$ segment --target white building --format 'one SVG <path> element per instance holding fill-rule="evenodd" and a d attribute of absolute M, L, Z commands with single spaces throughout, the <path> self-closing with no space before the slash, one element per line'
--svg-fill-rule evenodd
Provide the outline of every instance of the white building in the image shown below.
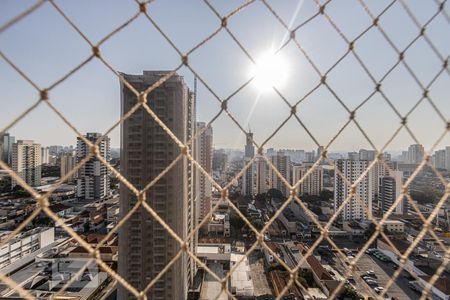
<path fill-rule="evenodd" d="M 21 233 L 10 240 L 3 245 L 0 249 L 0 269 L 22 258 L 27 255 L 37 251 L 50 244 L 54 242 L 54 228 L 37 228 Z M 11 232 L 2 232 L 0 235 L 0 243 L 3 244 L 4 240 Z"/>
<path fill-rule="evenodd" d="M 384 223 L 383 227 L 387 230 L 392 233 L 403 233 L 405 228 L 404 223 L 398 220 L 386 220 Z"/>
<path fill-rule="evenodd" d="M 278 151 L 276 155 L 271 157 L 271 162 L 285 180 L 289 183 L 291 180 L 291 164 L 290 157 L 286 155 L 282 151 Z M 279 189 L 285 197 L 289 195 L 289 191 L 285 184 L 278 175 L 272 168 L 269 168 L 269 184 L 270 188 Z"/>
<path fill-rule="evenodd" d="M 16 144 L 15 142 L 12 147 L 12 169 L 28 184 L 32 186 L 39 186 L 41 183 L 41 148 L 40 144 L 36 144 L 31 140 L 18 140 Z M 18 184 L 12 177 L 12 188 Z"/>
<path fill-rule="evenodd" d="M 371 161 L 363 160 L 340 159 L 336 161 L 335 174 L 334 199 L 334 208 L 336 212 L 340 206 L 347 198 L 351 193 L 351 184 L 358 180 L 370 164 Z M 375 174 L 372 168 L 359 183 L 356 187 L 355 194 L 346 204 L 340 215 L 343 221 L 362 220 L 368 219 L 367 211 L 372 211 L 372 205 L 374 194 L 374 178 Z M 338 175 L 339 170 L 347 180 L 345 180 Z"/>
<path fill-rule="evenodd" d="M 47 164 L 45 165 L 49 164 L 49 155 L 50 157 L 49 151 L 49 147 L 42 147 L 41 150 L 41 164 Z"/>
<path fill-rule="evenodd" d="M 94 156 L 81 167 L 78 169 L 77 176 L 77 197 L 81 199 L 90 200 L 94 200 L 103 199 L 109 196 L 110 186 L 109 171 L 106 166 L 98 158 Z M 79 137 L 77 139 L 76 162 L 78 165 L 90 152 L 89 146 Z M 107 161 L 111 160 L 110 145 L 110 139 L 105 136 L 99 145 L 99 154 Z M 101 133 L 86 133 L 85 138 L 94 144 L 101 136 Z"/>
<path fill-rule="evenodd" d="M 260 194 L 268 192 L 267 191 L 267 162 L 262 158 L 257 158 L 256 163 L 256 194 Z"/>
<path fill-rule="evenodd" d="M 297 194 L 302 195 L 308 194 L 309 195 L 319 195 L 323 188 L 323 168 L 319 165 L 309 174 L 303 179 L 302 183 L 298 186 L 297 190 Z M 293 166 L 292 177 L 293 175 L 293 185 L 297 184 L 299 180 L 301 180 L 313 166 L 313 163 L 304 163 L 301 165 Z"/>
<path fill-rule="evenodd" d="M 424 158 L 424 148 L 422 145 L 418 144 L 413 144 L 408 147 L 408 163 L 417 164 L 421 163 Z"/>

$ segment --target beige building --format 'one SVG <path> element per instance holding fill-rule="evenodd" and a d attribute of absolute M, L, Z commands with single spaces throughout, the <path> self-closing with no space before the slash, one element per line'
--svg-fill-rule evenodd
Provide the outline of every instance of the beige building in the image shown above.
<path fill-rule="evenodd" d="M 291 170 L 291 164 L 290 157 L 286 155 L 283 151 L 278 151 L 277 154 L 271 157 L 271 162 L 275 167 L 284 179 L 288 182 L 290 182 L 291 176 L 290 178 Z M 289 195 L 289 191 L 285 184 L 278 175 L 272 168 L 269 168 L 269 187 L 272 188 L 277 189 L 281 191 L 283 195 L 287 197 Z"/>
<path fill-rule="evenodd" d="M 60 176 L 62 177 L 64 176 L 72 170 L 75 166 L 75 156 L 71 153 L 65 153 L 61 155 L 60 160 Z M 74 179 L 74 174 L 72 174 L 67 180 L 67 182 L 72 182 Z"/>
<path fill-rule="evenodd" d="M 323 169 L 321 166 L 317 166 L 311 173 L 306 176 L 307 172 L 313 167 L 313 163 L 304 163 L 301 165 L 293 166 L 293 185 L 297 184 L 298 181 L 305 177 L 302 182 L 297 189 L 297 194 L 302 195 L 319 195 L 323 188 Z"/>
<path fill-rule="evenodd" d="M 178 242 L 144 209 L 140 207 L 119 230 L 119 252 L 118 273 L 138 290 L 142 290 L 161 272 L 180 249 Z M 121 173 L 138 189 L 142 189 L 165 169 L 181 152 L 179 147 L 143 108 L 138 108 L 121 126 Z M 183 240 L 197 223 L 197 212 L 195 208 L 196 183 L 194 166 L 184 156 L 161 178 L 146 192 L 146 201 L 177 234 Z M 193 136 L 195 129 L 195 95 L 189 91 L 182 76 L 174 75 L 146 96 L 148 105 L 178 138 L 181 142 L 185 142 Z M 194 262 L 184 252 L 170 269 L 160 278 L 147 294 L 147 299 L 186 299 L 189 286 L 193 281 L 196 269 Z M 169 73 L 169 71 L 144 71 L 142 75 L 121 74 L 133 87 L 140 91 L 147 89 Z M 120 197 L 120 218 L 124 217 L 137 201 L 135 194 L 121 184 Z M 137 96 L 121 83 L 121 115 L 125 114 L 136 104 Z M 136 299 L 125 288 L 119 286 L 117 299 Z M 194 253 L 196 243 L 196 235 L 188 241 L 188 249 Z M 195 144 L 190 150 L 195 158 L 196 153 Z"/>
<path fill-rule="evenodd" d="M 198 153 L 198 161 L 202 167 L 208 174 L 212 174 L 212 162 L 213 140 L 213 131 L 211 127 L 206 128 L 206 123 L 202 122 L 197 122 L 197 132 L 203 131 L 203 133 L 199 135 L 197 139 Z M 212 185 L 209 179 L 203 174 L 199 171 L 199 193 L 198 197 L 199 203 L 199 215 L 198 222 L 200 223 L 206 216 L 211 210 Z"/>
<path fill-rule="evenodd" d="M 12 169 L 28 184 L 32 186 L 39 186 L 41 183 L 41 144 L 36 144 L 31 140 L 19 140 L 12 145 Z M 12 188 L 18 184 L 17 181 L 12 178 Z"/>

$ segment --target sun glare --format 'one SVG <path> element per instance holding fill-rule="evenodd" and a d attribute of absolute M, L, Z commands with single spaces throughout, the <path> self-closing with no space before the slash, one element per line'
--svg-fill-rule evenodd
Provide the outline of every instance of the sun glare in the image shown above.
<path fill-rule="evenodd" d="M 288 68 L 285 60 L 280 54 L 276 54 L 269 52 L 267 52 L 258 57 L 255 62 L 251 70 L 251 76 L 255 78 L 251 81 L 258 90 L 263 91 L 271 90 L 273 86 L 279 89 L 286 81 Z"/>

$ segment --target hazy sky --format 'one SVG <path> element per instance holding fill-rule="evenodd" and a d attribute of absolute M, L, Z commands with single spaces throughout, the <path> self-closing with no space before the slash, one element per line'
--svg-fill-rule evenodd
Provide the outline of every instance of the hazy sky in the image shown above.
<path fill-rule="evenodd" d="M 45 3 L 42 7 L 0 35 L 0 50 L 41 87 L 47 87 L 91 54 L 89 46 L 65 21 L 49 3 Z M 50 101 L 82 132 L 105 132 L 120 116 L 120 92 L 118 79 L 99 60 L 93 60 L 82 69 L 50 92 Z M 106 42 L 101 49 L 103 57 L 118 71 L 139 75 L 143 70 L 172 69 L 180 63 L 180 57 L 142 14 L 137 20 Z M 226 98 L 249 78 L 252 64 L 226 32 L 222 31 L 189 57 L 190 64 L 221 98 Z M 149 5 L 149 13 L 182 52 L 186 52 L 220 27 L 220 21 L 203 1 L 166 1 L 158 0 Z M 251 84 L 230 100 L 229 106 L 232 113 L 244 127 L 251 129 L 258 144 L 266 139 L 289 114 L 289 108 L 272 90 L 264 93 Z M 58 0 L 58 4 L 91 41 L 97 42 L 135 13 L 138 8 L 133 0 L 83 1 Z M 279 47 L 287 34 L 277 20 L 259 0 L 229 19 L 228 26 L 252 56 L 256 58 L 269 49 Z M 327 144 L 348 118 L 348 114 L 328 90 L 323 85 L 298 106 L 298 116 L 321 144 Z M 322 72 L 327 71 L 349 48 L 323 16 L 319 16 L 296 32 L 296 38 Z M 32 139 L 44 145 L 57 144 L 75 144 L 76 135 L 43 103 L 9 131 L 19 139 Z M 0 60 L 0 130 L 38 99 L 38 93 L 4 61 Z M 328 83 L 347 106 L 352 110 L 373 91 L 374 86 L 353 55 L 349 54 L 327 77 Z M 357 119 L 377 147 L 383 146 L 401 122 L 380 95 L 376 95 L 356 112 Z M 288 78 L 280 90 L 292 104 L 301 98 L 319 82 L 319 78 L 292 41 L 281 53 L 287 63 Z M 373 28 L 355 43 L 355 49 L 377 80 L 397 61 L 397 56 L 377 28 Z M 401 63 L 383 82 L 382 89 L 401 114 L 405 114 L 420 99 L 422 92 Z M 368 27 L 371 20 L 358 1 L 331 1 L 325 10 L 348 38 L 353 39 Z M 400 4 L 396 2 L 380 20 L 380 24 L 399 49 L 404 49 L 419 31 Z M 444 122 L 439 119 L 429 103 L 424 100 L 410 116 L 409 123 L 416 136 L 426 147 L 430 147 L 444 131 Z M 405 53 L 405 59 L 425 86 L 438 73 L 442 64 L 422 37 Z M 291 119 L 266 147 L 311 149 L 316 147 L 295 119 Z M 268 1 L 284 20 L 294 28 L 316 12 L 317 8 L 313 1 L 279 1 Z M 215 147 L 244 148 L 244 136 L 229 118 L 223 114 L 213 125 Z M 440 14 L 427 27 L 426 33 L 443 57 L 450 55 L 450 23 Z M 450 72 L 443 72 L 430 89 L 430 95 L 446 119 L 450 114 Z M 350 125 L 332 145 L 331 150 L 347 150 L 370 146 L 354 125 Z M 209 121 L 220 108 L 219 103 L 200 82 L 198 92 L 198 120 Z M 0 4 L 0 25 L 34 3 L 30 1 L 2 0 Z M 438 9 L 433 1 L 416 0 L 407 2 L 420 23 L 426 22 Z M 223 15 L 240 5 L 243 1 L 218 0 L 210 2 Z M 388 148 L 401 149 L 414 142 L 404 129 Z M 390 1 L 365 0 L 374 14 L 378 14 Z M 193 75 L 186 67 L 180 70 L 189 87 L 193 87 Z M 118 147 L 120 131 L 118 127 L 111 135 L 112 145 Z M 450 145 L 449 134 L 440 145 Z"/>

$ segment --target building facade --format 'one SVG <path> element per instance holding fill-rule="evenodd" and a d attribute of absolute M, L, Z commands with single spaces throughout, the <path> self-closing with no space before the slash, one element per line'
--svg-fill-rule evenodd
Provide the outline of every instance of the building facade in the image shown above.
<path fill-rule="evenodd" d="M 180 249 L 178 242 L 172 238 L 162 225 L 152 218 L 146 210 L 140 207 L 119 230 L 119 258 L 118 273 L 138 290 L 143 290 L 151 280 L 159 274 Z M 171 163 L 180 153 L 180 148 L 163 130 L 143 108 L 139 109 L 121 125 L 121 172 L 137 189 L 142 189 Z M 180 238 L 185 239 L 197 223 L 196 201 L 197 191 L 196 172 L 194 166 L 183 156 L 171 169 L 146 192 L 146 201 L 155 211 L 177 234 Z M 195 95 L 189 92 L 182 76 L 174 75 L 149 93 L 147 97 L 147 104 L 176 136 L 183 144 L 195 134 Z M 192 283 L 196 270 L 195 264 L 184 252 L 174 264 L 147 293 L 147 299 L 186 299 L 189 287 Z M 144 71 L 142 75 L 121 74 L 134 88 L 140 91 L 147 89 L 169 73 L 169 71 Z M 137 201 L 135 194 L 121 184 L 120 197 L 120 218 L 124 217 Z M 121 89 L 121 114 L 123 115 L 133 107 L 137 100 L 135 94 L 122 84 Z M 118 288 L 118 299 L 132 299 L 136 298 L 123 287 Z M 196 247 L 196 238 L 194 234 L 187 242 L 188 249 L 194 253 Z M 198 158 L 194 142 L 190 150 L 192 156 Z"/>
<path fill-rule="evenodd" d="M 408 147 L 408 163 L 416 164 L 420 164 L 424 158 L 424 148 L 422 145 L 418 144 L 413 144 Z"/>
<path fill-rule="evenodd" d="M 110 195 L 110 186 L 109 171 L 106 166 L 98 158 L 94 156 L 78 169 L 77 174 L 77 196 L 79 199 L 90 200 L 97 200 L 104 199 Z M 80 163 L 90 152 L 89 146 L 79 137 L 77 137 L 76 164 Z M 110 161 L 111 157 L 110 148 L 110 141 L 109 137 L 104 137 L 99 145 L 99 153 L 106 161 Z M 91 142 L 94 143 L 102 136 L 100 133 L 87 133 L 84 137 Z"/>
<path fill-rule="evenodd" d="M 334 205 L 335 212 L 351 194 L 351 186 L 363 174 L 370 164 L 370 161 L 364 160 L 339 159 L 335 163 Z M 373 178 L 375 175 L 372 168 L 363 178 L 356 187 L 355 194 L 345 205 L 340 214 L 340 218 L 344 221 L 366 220 L 368 216 L 368 211 L 372 211 L 372 206 L 373 198 L 375 194 L 374 189 Z M 338 172 L 342 173 L 344 178 L 338 175 Z"/>
<path fill-rule="evenodd" d="M 9 133 L 6 133 L 2 136 L 0 136 L 1 141 L 0 142 L 1 147 L 0 152 L 1 154 L 0 159 L 2 159 L 2 161 L 6 163 L 10 166 L 12 166 L 12 157 L 13 145 L 15 142 L 15 137 L 10 135 Z"/>
<path fill-rule="evenodd" d="M 296 191 L 298 195 L 316 195 L 318 196 L 323 189 L 323 168 L 319 165 L 309 174 L 304 178 L 302 183 L 298 187 Z M 304 163 L 300 165 L 293 166 L 293 172 L 292 170 L 293 178 L 293 185 L 297 184 L 297 182 L 303 178 L 312 167 L 315 163 Z"/>
<path fill-rule="evenodd" d="M 381 207 L 380 211 L 382 215 L 387 212 L 392 206 L 401 193 L 402 187 L 403 172 L 399 171 L 391 171 L 388 175 L 379 177 L 379 191 L 378 196 Z M 408 203 L 406 198 L 403 198 L 398 204 L 392 212 L 392 214 L 397 214 L 402 215 L 407 213 L 408 209 Z"/>
<path fill-rule="evenodd" d="M 42 147 L 41 150 L 41 164 L 44 165 L 48 165 L 49 163 L 49 147 Z"/>
<path fill-rule="evenodd" d="M 282 151 L 278 151 L 276 155 L 271 157 L 271 162 L 287 182 L 291 182 L 291 164 L 290 157 L 286 155 Z M 289 194 L 289 191 L 285 184 L 273 169 L 269 167 L 269 184 L 270 188 L 279 189 L 286 198 Z"/>
<path fill-rule="evenodd" d="M 67 175 L 75 166 L 76 164 L 76 160 L 75 156 L 72 153 L 68 152 L 70 153 L 65 153 L 61 155 L 60 160 L 60 176 L 63 177 Z M 75 178 L 75 174 L 72 174 L 67 180 L 67 182 L 73 182 Z"/>
<path fill-rule="evenodd" d="M 39 186 L 41 183 L 41 144 L 36 144 L 31 140 L 18 140 L 16 144 L 15 142 L 12 147 L 12 168 L 25 182 L 31 186 Z M 12 178 L 11 181 L 13 187 L 17 185 L 17 181 Z"/>
<path fill-rule="evenodd" d="M 197 132 L 204 131 L 197 138 L 198 161 L 202 167 L 208 174 L 212 175 L 212 167 L 213 145 L 213 130 L 211 126 L 206 128 L 206 123 L 202 122 L 197 122 Z M 199 201 L 199 215 L 198 222 L 200 223 L 206 216 L 211 210 L 212 185 L 210 181 L 203 173 L 199 172 L 199 193 L 198 197 Z"/>

